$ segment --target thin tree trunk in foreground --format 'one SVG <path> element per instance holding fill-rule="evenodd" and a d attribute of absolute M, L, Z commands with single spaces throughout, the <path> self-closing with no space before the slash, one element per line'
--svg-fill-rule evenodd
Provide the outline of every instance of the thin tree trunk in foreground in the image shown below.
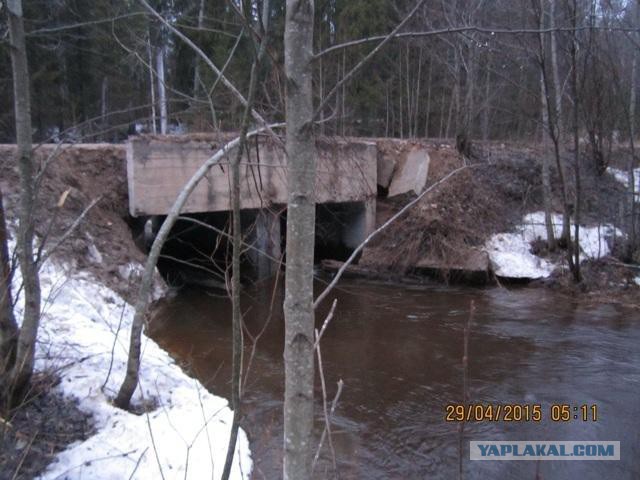
<path fill-rule="evenodd" d="M 286 7 L 285 40 L 286 114 L 287 127 L 286 145 L 288 176 L 287 250 L 284 309 L 285 321 L 285 348 L 284 451 L 283 476 L 285 480 L 304 480 L 310 478 L 311 472 L 313 409 L 314 353 L 313 269 L 315 220 L 315 206 L 314 189 L 316 165 L 313 126 L 312 83 L 314 0 L 287 0 Z"/>
<path fill-rule="evenodd" d="M 7 233 L 3 203 L 2 193 L 0 190 L 0 378 L 13 367 L 15 360 L 15 353 L 17 340 L 18 330 L 13 311 L 12 305 L 11 282 L 11 269 L 9 252 L 7 242 Z"/>
<path fill-rule="evenodd" d="M 240 143 L 230 169 L 231 179 L 232 229 L 232 277 L 231 288 L 232 310 L 232 336 L 233 340 L 232 367 L 232 406 L 234 414 L 223 472 L 221 479 L 227 480 L 230 475 L 234 457 L 240 421 L 242 401 L 241 383 L 243 348 L 242 331 L 241 292 L 241 271 L 240 260 L 242 245 L 241 212 L 241 192 L 240 165 L 243 153 L 245 150 L 249 124 L 251 117 L 250 113 L 254 103 L 260 66 L 265 53 L 268 36 L 265 31 L 258 51 L 251 68 L 249 90 L 246 106 L 243 115 Z M 263 7 L 263 24 L 267 29 L 270 0 L 265 0 Z"/>
<path fill-rule="evenodd" d="M 11 376 L 12 400 L 20 399 L 30 381 L 33 372 L 36 338 L 39 324 L 41 296 L 39 278 L 33 252 L 34 224 L 33 212 L 34 204 L 34 171 L 32 159 L 32 138 L 28 65 L 21 0 L 8 0 L 7 5 L 10 36 L 10 48 L 13 76 L 14 100 L 17 148 L 16 158 L 20 176 L 20 199 L 19 224 L 17 241 L 18 257 L 23 280 L 25 301 L 24 316 L 18 339 L 16 360 Z"/>
<path fill-rule="evenodd" d="M 636 206 L 635 175 L 634 169 L 635 165 L 635 122 L 637 71 L 638 69 L 638 48 L 634 48 L 631 73 L 631 80 L 629 100 L 629 118 L 628 122 L 629 134 L 629 139 L 631 154 L 627 169 L 629 196 L 629 227 L 628 227 L 630 238 L 630 249 L 629 253 L 632 255 L 637 246 L 637 223 L 636 214 L 637 210 Z M 636 3 L 634 6 L 634 12 L 633 16 L 637 26 L 640 19 L 640 4 Z M 636 33 L 636 38 L 640 37 Z"/>
<path fill-rule="evenodd" d="M 571 52 L 572 69 L 571 78 L 573 101 L 573 129 L 574 151 L 575 196 L 574 229 L 574 239 L 568 238 L 568 247 L 569 258 L 574 255 L 573 262 L 569 261 L 569 263 L 575 282 L 581 282 L 580 261 L 580 231 L 581 185 L 580 162 L 579 125 L 579 103 L 580 101 L 578 87 L 578 68 L 577 55 L 578 43 L 576 30 L 578 10 L 577 1 L 573 0 L 572 11 L 572 24 L 574 31 L 572 35 Z"/>
<path fill-rule="evenodd" d="M 555 251 L 556 247 L 556 242 L 554 228 L 552 220 L 552 193 L 550 171 L 550 160 L 546 147 L 543 151 L 541 176 L 543 189 L 543 199 L 545 219 L 545 223 L 547 234 L 547 246 L 550 251 Z M 543 147 L 547 145 L 546 138 L 549 131 L 549 113 L 547 92 L 545 88 L 545 79 L 543 71 L 544 67 L 545 44 L 543 34 L 539 33 L 540 56 L 541 60 L 540 83 L 542 129 L 543 127 L 542 137 Z M 541 31 L 544 27 L 544 2 L 540 0 L 540 10 L 539 27 Z"/>

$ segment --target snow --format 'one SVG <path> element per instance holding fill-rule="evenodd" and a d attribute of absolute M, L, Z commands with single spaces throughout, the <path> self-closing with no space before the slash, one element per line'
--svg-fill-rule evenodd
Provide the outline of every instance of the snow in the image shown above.
<path fill-rule="evenodd" d="M 610 167 L 609 166 L 608 170 L 611 175 L 619 182 L 626 187 L 627 189 L 629 185 L 628 176 L 628 172 L 626 171 Z M 634 183 L 635 181 L 634 189 L 636 201 L 640 201 L 640 168 L 636 168 L 634 171 Z"/>
<path fill-rule="evenodd" d="M 182 479 L 219 478 L 223 468 L 232 416 L 227 401 L 206 391 L 198 381 L 186 375 L 154 341 L 144 335 L 140 384 L 134 396 L 134 404 L 151 404 L 153 408 L 145 414 L 136 415 L 110 405 L 125 374 L 130 326 L 134 309 L 113 291 L 85 274 L 70 272 L 63 266 L 48 261 L 41 270 L 43 297 L 43 315 L 38 338 L 36 370 L 60 369 L 62 381 L 58 387 L 64 395 L 78 399 L 79 408 L 92 414 L 97 432 L 85 441 L 75 443 L 59 454 L 43 475 L 41 479 L 97 479 L 148 478 Z M 249 478 L 252 468 L 249 446 L 245 433 L 241 430 L 239 434 L 231 477 L 237 479 Z M 138 273 L 142 267 L 129 264 L 121 272 L 128 276 Z M 21 317 L 22 308 L 20 300 L 17 305 L 17 318 Z M 21 279 L 18 273 L 14 279 L 16 291 Z"/>
<path fill-rule="evenodd" d="M 531 242 L 539 239 L 546 240 L 547 236 L 544 218 L 544 212 L 534 212 L 524 216 L 522 223 L 512 233 L 501 233 L 494 235 L 486 242 L 485 247 L 496 275 L 509 278 L 528 278 L 535 279 L 548 277 L 554 270 L 560 266 L 531 253 Z M 613 235 L 621 236 L 622 232 L 610 225 L 588 226 L 580 225 L 580 247 L 582 255 L 582 260 L 591 259 L 598 259 L 611 253 L 608 241 Z M 562 228 L 562 215 L 553 213 L 552 218 L 555 236 L 560 237 Z M 573 223 L 571 232 L 573 236 Z"/>

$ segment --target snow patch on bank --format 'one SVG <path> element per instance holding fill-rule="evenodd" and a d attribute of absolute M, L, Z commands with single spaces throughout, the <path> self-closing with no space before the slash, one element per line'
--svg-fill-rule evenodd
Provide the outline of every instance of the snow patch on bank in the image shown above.
<path fill-rule="evenodd" d="M 531 243 L 538 239 L 547 240 L 544 212 L 537 212 L 524 215 L 522 223 L 512 233 L 501 233 L 494 235 L 486 242 L 485 247 L 496 275 L 508 278 L 526 278 L 535 279 L 549 277 L 554 270 L 560 266 L 536 255 L 531 252 Z M 621 236 L 622 232 L 610 225 L 586 226 L 580 225 L 580 246 L 582 259 L 598 259 L 610 254 L 609 240 L 614 235 Z M 562 215 L 553 213 L 552 218 L 555 236 L 560 237 L 562 228 Z M 571 233 L 574 233 L 572 224 Z"/>
<path fill-rule="evenodd" d="M 133 317 L 133 308 L 116 293 L 87 275 L 67 272 L 64 267 L 48 262 L 42 268 L 43 315 L 38 338 L 36 370 L 60 369 L 62 381 L 58 387 L 65 396 L 77 398 L 81 409 L 93 415 L 96 433 L 85 441 L 75 443 L 59 454 L 43 475 L 41 479 L 95 479 L 150 478 L 183 479 L 219 478 L 223 469 L 232 417 L 227 401 L 206 391 L 198 381 L 187 376 L 155 342 L 143 335 L 143 355 L 139 386 L 134 397 L 134 404 L 152 404 L 154 409 L 139 416 L 113 407 L 109 400 L 114 397 L 125 374 L 130 327 Z M 252 466 L 248 441 L 244 432 L 240 430 L 231 477 L 237 479 L 249 478 Z M 132 276 L 140 269 L 129 264 L 124 270 Z M 13 291 L 18 291 L 21 275 L 15 274 Z M 17 317 L 22 318 L 21 299 L 17 307 Z"/>
<path fill-rule="evenodd" d="M 609 167 L 608 172 L 620 183 L 626 188 L 629 188 L 629 183 L 628 172 L 620 169 Z M 640 168 L 636 168 L 634 171 L 634 189 L 635 197 L 636 201 L 640 201 Z"/>

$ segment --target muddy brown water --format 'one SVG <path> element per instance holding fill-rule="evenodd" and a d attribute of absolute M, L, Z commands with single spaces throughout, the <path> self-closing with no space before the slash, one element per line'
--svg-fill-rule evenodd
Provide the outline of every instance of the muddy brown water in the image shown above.
<path fill-rule="evenodd" d="M 478 289 L 437 286 L 410 287 L 346 280 L 332 297 L 339 299 L 336 314 L 322 341 L 322 356 L 329 397 L 334 397 L 339 379 L 344 380 L 344 389 L 332 422 L 338 477 L 376 479 L 458 478 L 458 424 L 445 422 L 445 405 L 462 401 L 462 374 L 463 328 L 472 298 L 477 310 L 469 341 L 469 401 L 487 403 L 542 404 L 542 422 L 472 422 L 464 425 L 464 479 L 640 479 L 640 313 L 613 306 L 584 306 L 548 290 L 535 288 L 501 289 Z M 186 290 L 162 300 L 150 325 L 150 334 L 213 393 L 228 397 L 231 360 L 231 311 L 228 299 L 199 290 Z M 283 368 L 283 343 L 282 292 L 277 289 L 270 321 L 258 344 L 252 366 L 246 378 L 243 427 L 249 435 L 254 462 L 254 478 L 281 479 Z M 469 461 L 468 440 L 620 440 L 621 461 Z M 273 285 L 264 284 L 246 289 L 243 299 L 246 326 L 253 335 L 260 330 L 269 317 Z M 550 405 L 555 403 L 598 405 L 598 421 L 551 422 Z M 316 478 L 333 478 L 332 458 L 326 444 L 315 470 Z M 323 427 L 320 381 L 316 383 L 316 440 Z M 246 341 L 245 362 L 250 354 L 250 341 Z M 327 305 L 316 319 L 320 326 Z"/>

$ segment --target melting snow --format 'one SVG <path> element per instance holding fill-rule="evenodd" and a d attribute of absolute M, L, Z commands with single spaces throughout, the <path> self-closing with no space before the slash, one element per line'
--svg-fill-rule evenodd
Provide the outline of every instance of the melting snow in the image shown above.
<path fill-rule="evenodd" d="M 114 397 L 125 373 L 130 326 L 134 310 L 115 292 L 83 274 L 72 274 L 49 261 L 41 270 L 44 312 L 39 333 L 36 368 L 40 370 L 60 368 L 62 380 L 58 388 L 67 396 L 77 398 L 80 408 L 92 414 L 97 432 L 85 441 L 75 443 L 59 454 L 43 475 L 41 479 L 95 479 L 150 478 L 183 479 L 219 478 L 223 468 L 232 416 L 227 401 L 206 391 L 199 382 L 187 376 L 155 342 L 143 335 L 143 354 L 140 383 L 134 398 L 134 403 L 153 402 L 153 410 L 139 416 L 121 410 L 111 405 L 109 399 Z M 231 478 L 249 478 L 252 468 L 248 441 L 244 432 L 240 430 Z M 130 274 L 139 269 L 129 264 L 125 270 Z M 14 280 L 17 290 L 20 280 L 18 274 Z M 19 319 L 22 310 L 18 301 L 17 312 Z"/>
<path fill-rule="evenodd" d="M 484 246 L 489 256 L 496 275 L 511 278 L 529 278 L 533 279 L 548 277 L 558 265 L 531 253 L 531 242 L 538 239 L 547 240 L 544 218 L 544 212 L 536 212 L 525 215 L 522 224 L 517 227 L 515 232 L 509 233 L 500 233 L 492 236 Z M 621 232 L 609 225 L 602 225 L 598 226 L 580 226 L 580 246 L 583 259 L 597 259 L 608 255 L 610 251 L 608 240 L 615 234 L 621 236 Z M 556 237 L 560 236 L 562 228 L 562 216 L 558 214 L 552 214 L 552 221 Z M 571 232 L 573 235 L 573 223 Z"/>
<path fill-rule="evenodd" d="M 618 169 L 609 167 L 608 170 L 611 175 L 619 182 L 627 188 L 628 188 L 629 184 L 628 177 L 628 172 L 623 170 Z M 640 200 L 640 168 L 636 168 L 634 171 L 634 189 L 636 201 Z"/>

